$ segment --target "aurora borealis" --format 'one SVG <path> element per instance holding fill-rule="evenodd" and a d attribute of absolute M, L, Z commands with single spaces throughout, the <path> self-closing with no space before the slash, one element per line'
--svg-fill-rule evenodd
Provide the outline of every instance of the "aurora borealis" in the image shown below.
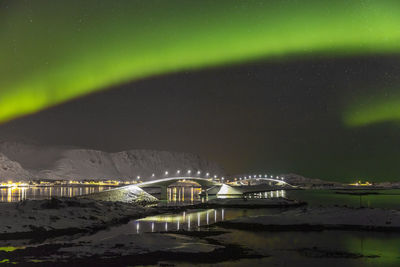
<path fill-rule="evenodd" d="M 378 123 L 387 122 L 393 122 L 400 121 L 400 95 L 396 92 L 399 90 L 389 90 L 390 93 L 377 94 L 366 96 L 361 97 L 358 103 L 354 103 L 348 107 L 346 112 L 344 114 L 344 120 L 346 124 L 351 127 L 366 126 Z"/>
<path fill-rule="evenodd" d="M 239 1 L 224 0 L 218 1 L 157 0 L 135 1 L 0 1 L 0 120 L 5 121 L 46 108 L 76 97 L 123 83 L 155 75 L 183 70 L 272 58 L 287 60 L 298 57 L 309 57 L 319 53 L 329 56 L 345 56 L 361 54 L 380 54 L 400 52 L 400 2 L 379 0 L 353 1 L 342 0 L 334 1 L 257 1 L 253 0 Z M 367 111 L 355 111 L 358 115 L 348 115 L 351 125 L 388 118 L 398 118 L 399 110 L 394 103 L 391 109 L 381 107 L 380 102 L 366 107 Z M 378 118 L 365 119 L 378 108 L 383 115 Z"/>

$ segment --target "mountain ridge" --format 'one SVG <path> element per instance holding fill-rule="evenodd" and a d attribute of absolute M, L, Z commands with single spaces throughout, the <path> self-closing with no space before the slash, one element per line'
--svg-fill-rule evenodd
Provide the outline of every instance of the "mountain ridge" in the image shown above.
<path fill-rule="evenodd" d="M 0 142 L 0 181 L 7 181 L 11 179 L 26 180 L 29 176 L 29 180 L 42 179 L 67 180 L 106 180 L 110 179 L 115 180 L 130 181 L 140 176 L 142 180 L 150 180 L 154 172 L 156 178 L 161 178 L 165 171 L 174 172 L 179 169 L 183 171 L 186 170 L 209 172 L 210 174 L 225 175 L 224 169 L 218 164 L 191 153 L 150 150 L 146 150 L 142 149 L 117 152 L 107 152 L 98 150 L 72 147 L 48 147 L 24 144 L 16 142 Z"/>

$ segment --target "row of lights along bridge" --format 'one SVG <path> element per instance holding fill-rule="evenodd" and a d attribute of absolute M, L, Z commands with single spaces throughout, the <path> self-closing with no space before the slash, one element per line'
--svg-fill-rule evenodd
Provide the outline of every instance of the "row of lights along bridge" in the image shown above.
<path fill-rule="evenodd" d="M 250 175 L 242 177 L 239 177 L 239 180 L 244 180 L 258 178 L 267 178 L 279 180 L 284 180 L 284 177 L 274 176 L 272 175 L 268 176 L 267 174 L 263 175 L 259 174 L 260 175 Z M 164 173 L 164 177 L 162 178 L 171 177 L 178 177 L 184 174 L 182 172 L 181 170 L 177 170 L 174 176 L 171 175 L 169 171 L 165 171 Z M 186 177 L 191 177 L 192 175 L 192 170 L 187 170 L 185 178 Z M 210 177 L 210 173 L 208 171 L 205 176 L 205 178 L 209 178 Z M 198 171 L 197 170 L 196 175 L 200 177 L 201 175 L 201 171 Z M 218 177 L 218 175 L 212 175 L 213 179 L 217 179 Z M 157 177 L 156 176 L 154 172 L 151 176 L 153 178 Z M 141 176 L 137 176 L 137 180 L 141 180 Z M 224 181 L 225 179 L 225 177 L 221 177 L 221 180 Z"/>

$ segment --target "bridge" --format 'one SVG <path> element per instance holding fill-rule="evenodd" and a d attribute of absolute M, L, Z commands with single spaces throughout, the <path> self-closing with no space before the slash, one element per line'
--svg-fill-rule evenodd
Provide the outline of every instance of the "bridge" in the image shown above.
<path fill-rule="evenodd" d="M 273 182 L 278 183 L 276 184 L 289 185 L 289 186 L 291 185 L 282 179 L 269 178 L 263 177 L 255 177 L 257 178 L 252 177 L 250 178 L 244 178 L 236 181 L 237 184 L 241 184 L 243 185 L 247 183 L 248 184 L 250 183 L 251 185 L 251 181 L 266 181 L 271 183 Z"/>
<path fill-rule="evenodd" d="M 183 176 L 181 177 L 167 177 L 144 182 L 140 182 L 136 184 L 116 188 L 96 193 L 90 198 L 107 199 L 111 201 L 117 201 L 121 198 L 133 197 L 130 195 L 139 194 L 138 190 L 142 190 L 146 191 L 146 188 L 159 188 L 161 194 L 159 199 L 163 200 L 167 199 L 167 190 L 170 185 L 180 181 L 189 181 L 197 183 L 205 194 L 216 195 L 241 195 L 244 193 L 254 190 L 250 187 L 253 181 L 258 182 L 267 182 L 270 186 L 269 190 L 277 189 L 277 187 L 281 187 L 292 186 L 282 179 L 278 179 L 265 177 L 250 177 L 241 179 L 237 179 L 234 181 L 223 181 L 224 178 L 221 178 L 222 181 L 218 181 L 211 178 L 196 177 L 188 176 Z M 262 188 L 265 192 L 265 187 Z"/>
<path fill-rule="evenodd" d="M 163 178 L 155 180 L 139 183 L 137 185 L 138 187 L 143 189 L 146 188 L 160 188 L 161 192 L 160 200 L 161 199 L 167 199 L 167 187 L 179 181 L 191 181 L 195 182 L 201 186 L 202 190 L 207 190 L 207 188 L 220 185 L 222 184 L 209 178 L 193 177 L 169 177 L 167 178 Z"/>
<path fill-rule="evenodd" d="M 161 195 L 159 199 L 167 199 L 167 188 L 171 185 L 179 181 L 190 181 L 195 182 L 201 186 L 203 192 L 207 194 L 223 195 L 236 194 L 242 194 L 249 191 L 233 185 L 245 186 L 243 185 L 251 185 L 251 181 L 264 182 L 268 182 L 272 186 L 292 186 L 284 181 L 280 179 L 270 178 L 264 177 L 248 178 L 234 181 L 227 184 L 223 182 L 213 180 L 209 178 L 195 177 L 166 177 L 168 178 L 163 178 L 146 182 L 138 183 L 137 186 L 143 189 L 148 188 L 160 188 Z M 211 190 L 207 189 L 211 188 Z"/>

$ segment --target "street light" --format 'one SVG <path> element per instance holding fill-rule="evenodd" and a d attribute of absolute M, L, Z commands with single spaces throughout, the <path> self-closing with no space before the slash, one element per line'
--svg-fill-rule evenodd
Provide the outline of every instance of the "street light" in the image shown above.
<path fill-rule="evenodd" d="M 155 177 L 155 176 L 154 172 L 151 177 Z"/>
<path fill-rule="evenodd" d="M 170 173 L 168 171 L 165 171 L 165 176 L 166 176 Z"/>
<path fill-rule="evenodd" d="M 140 176 L 137 176 L 138 181 L 140 178 Z"/>
<path fill-rule="evenodd" d="M 215 180 L 217 177 L 217 175 L 214 175 Z"/>
<path fill-rule="evenodd" d="M 200 175 L 201 173 L 201 171 L 197 171 L 197 175 Z"/>
<path fill-rule="evenodd" d="M 186 172 L 190 175 L 191 174 L 191 170 L 189 170 Z"/>
<path fill-rule="evenodd" d="M 209 177 L 209 173 L 207 171 L 206 176 L 207 177 Z"/>
<path fill-rule="evenodd" d="M 177 174 L 180 174 L 181 171 L 179 170 L 177 170 Z"/>

